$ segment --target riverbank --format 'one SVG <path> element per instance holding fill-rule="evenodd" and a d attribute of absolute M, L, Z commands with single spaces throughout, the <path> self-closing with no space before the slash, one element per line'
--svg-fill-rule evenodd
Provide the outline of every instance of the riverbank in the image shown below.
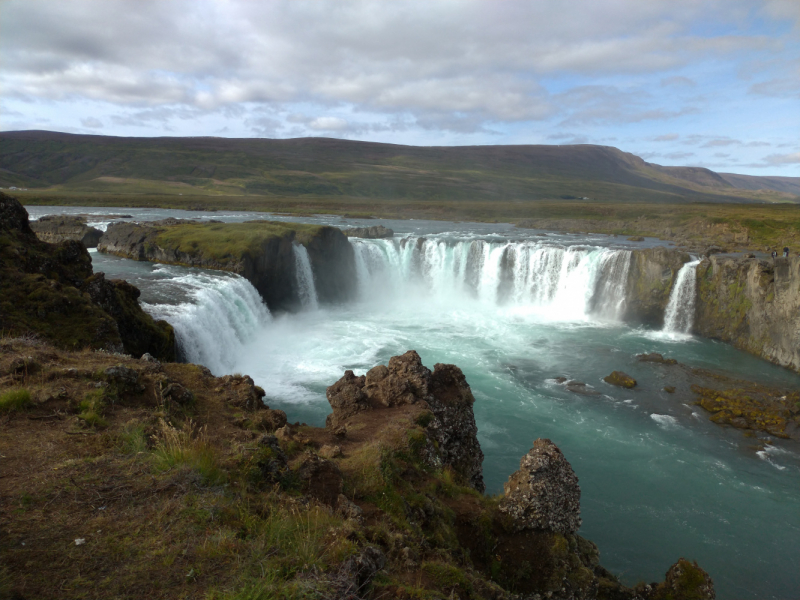
<path fill-rule="evenodd" d="M 4 338 L 0 370 L 0 408 L 5 415 L 0 442 L 7 473 L 2 496 L 3 514 L 16 516 L 3 524 L 9 544 L 3 546 L 3 592 L 18 597 L 105 598 L 177 597 L 238 598 L 247 593 L 285 598 L 407 598 L 430 597 L 511 599 L 514 592 L 561 598 L 637 599 L 714 598 L 712 581 L 696 564 L 682 559 L 668 571 L 665 583 L 625 588 L 601 565 L 597 546 L 577 535 L 580 491 L 570 465 L 549 440 L 539 440 L 508 483 L 504 497 L 482 497 L 482 454 L 476 440 L 471 391 L 457 366 L 439 364 L 431 373 L 412 351 L 358 378 L 349 372 L 327 391 L 333 411 L 327 428 L 287 425 L 287 415 L 263 406 L 263 392 L 246 376 L 212 377 L 206 368 L 90 352 L 70 353 L 27 340 Z M 36 368 L 17 368 L 23 358 Z M 572 499 L 565 507 L 558 502 L 566 494 Z"/>
<path fill-rule="evenodd" d="M 612 235 L 657 237 L 698 251 L 714 245 L 733 250 L 750 250 L 768 253 L 789 246 L 795 254 L 800 251 L 800 204 L 769 204 L 625 203 L 558 200 L 504 201 L 438 200 L 418 201 L 386 200 L 343 196 L 334 198 L 310 195 L 302 197 L 258 196 L 190 196 L 133 194 L 81 193 L 25 191 L 15 192 L 23 203 L 33 205 L 173 208 L 189 210 L 212 210 L 258 211 L 305 216 L 317 214 L 341 215 L 355 218 L 422 219 L 450 221 L 507 222 L 536 229 L 569 232 L 592 232 Z"/>

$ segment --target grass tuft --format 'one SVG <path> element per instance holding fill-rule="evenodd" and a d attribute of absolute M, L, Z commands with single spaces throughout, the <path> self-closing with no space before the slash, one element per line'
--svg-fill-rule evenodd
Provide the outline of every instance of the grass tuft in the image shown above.
<path fill-rule="evenodd" d="M 30 392 L 26 389 L 20 389 L 16 390 L 11 390 L 0 395 L 0 411 L 5 412 L 12 412 L 22 410 L 28 407 L 31 403 L 31 397 Z"/>
<path fill-rule="evenodd" d="M 153 456 L 156 466 L 161 470 L 168 470 L 179 467 L 188 467 L 201 475 L 205 483 L 212 485 L 224 484 L 226 477 L 224 470 L 220 466 L 220 460 L 206 435 L 206 427 L 196 428 L 191 419 L 179 430 L 162 419 L 159 419 L 159 430 L 155 438 Z"/>

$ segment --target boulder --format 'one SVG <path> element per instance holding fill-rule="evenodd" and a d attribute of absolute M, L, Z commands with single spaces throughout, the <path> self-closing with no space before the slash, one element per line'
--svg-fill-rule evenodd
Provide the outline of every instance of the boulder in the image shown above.
<path fill-rule="evenodd" d="M 535 440 L 533 447 L 520 461 L 520 469 L 511 475 L 504 485 L 505 496 L 499 504 L 499 510 L 511 517 L 513 528 L 518 531 L 529 530 L 543 530 L 566 535 L 574 534 L 581 526 L 580 509 L 580 489 L 577 478 L 569 463 L 555 444 L 548 439 L 540 439 Z"/>
<path fill-rule="evenodd" d="M 716 596 L 713 582 L 710 576 L 695 561 L 691 562 L 681 557 L 667 572 L 664 582 L 654 587 L 650 600 L 715 600 Z"/>
<path fill-rule="evenodd" d="M 343 479 L 341 472 L 336 464 L 311 452 L 307 452 L 302 458 L 297 468 L 297 474 L 300 480 L 303 493 L 308 495 L 322 503 L 335 508 L 339 501 L 339 497 L 342 493 Z"/>
<path fill-rule="evenodd" d="M 266 483 L 273 484 L 280 482 L 288 471 L 288 460 L 286 455 L 281 448 L 277 438 L 273 435 L 265 435 L 258 441 L 258 458 L 256 462 L 256 466 L 262 478 Z"/>
<path fill-rule="evenodd" d="M 266 408 L 263 402 L 265 394 L 264 390 L 260 387 L 255 385 L 253 379 L 246 375 L 228 375 L 220 378 L 224 388 L 227 392 L 227 400 L 230 405 L 247 411 L 254 411 Z"/>
<path fill-rule="evenodd" d="M 653 352 L 654 353 L 646 353 L 640 354 L 636 356 L 637 360 L 641 362 L 650 362 L 663 364 L 668 365 L 676 365 L 678 361 L 670 358 L 666 359 L 661 354 Z"/>
<path fill-rule="evenodd" d="M 619 371 L 614 371 L 610 374 L 602 379 L 609 384 L 630 389 L 638 385 L 635 379 L 623 372 Z"/>
<path fill-rule="evenodd" d="M 266 409 L 259 412 L 253 420 L 253 424 L 259 429 L 262 429 L 271 432 L 277 431 L 287 424 L 287 416 L 285 412 L 281 410 L 271 409 Z"/>

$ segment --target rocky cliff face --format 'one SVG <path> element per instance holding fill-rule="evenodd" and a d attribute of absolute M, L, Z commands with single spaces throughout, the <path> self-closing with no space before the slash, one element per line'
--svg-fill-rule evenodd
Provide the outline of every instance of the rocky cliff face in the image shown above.
<path fill-rule="evenodd" d="M 174 227 L 195 223 L 191 221 L 169 219 L 150 223 L 112 223 L 98 246 L 99 251 L 134 259 L 227 271 L 239 274 L 253 284 L 271 310 L 290 310 L 297 307 L 299 300 L 293 244 L 299 243 L 290 223 L 278 235 L 264 235 L 255 251 L 223 253 L 223 257 L 207 251 L 202 244 L 187 250 L 165 241 L 160 234 Z M 303 240 L 309 255 L 319 299 L 323 302 L 340 302 L 354 297 L 356 286 L 355 262 L 352 247 L 340 230 L 332 227 L 320 227 L 316 232 Z"/>
<path fill-rule="evenodd" d="M 676 275 L 682 266 L 691 259 L 687 253 L 667 248 L 660 247 L 633 251 L 628 276 L 628 295 L 625 319 L 630 322 L 642 323 L 659 327 L 663 325 L 665 311 Z"/>
<path fill-rule="evenodd" d="M 44 216 L 29 225 L 40 240 L 50 243 L 57 243 L 71 240 L 80 242 L 85 248 L 95 248 L 103 234 L 100 230 L 93 227 L 89 227 L 82 218 L 65 215 L 58 216 Z"/>
<path fill-rule="evenodd" d="M 766 261 L 753 258 L 713 255 L 701 261 L 696 270 L 697 283 L 693 333 L 725 342 L 780 365 L 800 372 L 800 257 L 790 257 Z M 655 248 L 633 251 L 629 273 L 626 321 L 661 327 L 664 321 L 664 315 L 677 273 L 690 258 L 687 253 L 674 249 Z"/>
<path fill-rule="evenodd" d="M 80 242 L 71 240 L 53 244 L 40 241 L 30 228 L 27 213 L 16 199 L 0 193 L 0 328 L 5 333 L 15 335 L 32 334 L 48 340 L 61 347 L 71 349 L 90 348 L 129 353 L 138 357 L 146 352 L 165 360 L 174 360 L 175 343 L 173 329 L 164 321 L 155 321 L 141 309 L 137 301 L 139 290 L 125 282 L 106 281 L 101 273 L 93 274 L 91 259 L 85 247 Z"/>
<path fill-rule="evenodd" d="M 418 354 L 412 350 L 400 356 L 391 357 L 388 366 L 380 365 L 370 370 L 365 376 L 356 377 L 352 371 L 346 371 L 343 377 L 327 389 L 326 395 L 333 410 L 326 423 L 330 430 L 346 430 L 352 417 L 359 413 L 376 409 L 415 405 L 419 410 L 419 422 L 424 424 L 427 438 L 426 459 L 435 468 L 449 466 L 471 487 L 481 492 L 485 489 L 482 473 L 483 454 L 477 439 L 477 428 L 472 407 L 474 398 L 461 370 L 454 365 L 436 364 L 433 373 L 423 365 Z"/>
<path fill-rule="evenodd" d="M 697 268 L 697 292 L 695 330 L 700 335 L 724 341 L 782 366 L 800 371 L 800 257 L 783 258 L 767 261 L 750 258 L 733 258 L 713 256 L 702 261 Z"/>

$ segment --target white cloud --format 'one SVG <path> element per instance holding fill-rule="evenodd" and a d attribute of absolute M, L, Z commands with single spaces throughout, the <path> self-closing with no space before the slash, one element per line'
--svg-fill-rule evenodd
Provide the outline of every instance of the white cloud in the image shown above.
<path fill-rule="evenodd" d="M 764 162 L 771 165 L 800 164 L 800 152 L 794 152 L 796 153 L 784 154 L 776 154 L 770 155 L 764 158 Z"/>
<path fill-rule="evenodd" d="M 348 126 L 348 122 L 344 119 L 336 117 L 319 117 L 309 122 L 308 125 L 311 129 L 318 131 L 341 131 L 346 130 Z"/>
<path fill-rule="evenodd" d="M 85 127 L 95 129 L 103 128 L 104 124 L 98 119 L 94 117 L 89 117 L 81 120 L 81 124 Z"/>

